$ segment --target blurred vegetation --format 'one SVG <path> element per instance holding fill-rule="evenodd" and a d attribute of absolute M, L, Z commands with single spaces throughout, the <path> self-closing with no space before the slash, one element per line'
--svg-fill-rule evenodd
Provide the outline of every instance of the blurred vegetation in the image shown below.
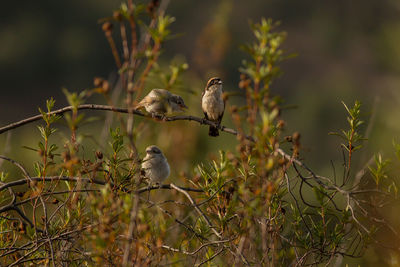
<path fill-rule="evenodd" d="M 229 93 L 229 105 L 226 111 L 233 105 L 243 105 L 246 100 L 245 94 L 239 87 L 240 77 L 238 69 L 246 55 L 238 47 L 253 40 L 248 28 L 249 20 L 259 22 L 261 17 L 270 17 L 281 21 L 279 28 L 289 33 L 283 47 L 286 51 L 299 55 L 281 64 L 283 75 L 274 81 L 270 92 L 283 98 L 280 117 L 286 121 L 285 135 L 297 131 L 301 133 L 300 158 L 322 176 L 331 176 L 334 168 L 343 164 L 341 140 L 327 134 L 347 127 L 344 118 L 347 114 L 341 102 L 352 103 L 357 99 L 363 103 L 365 124 L 360 125 L 360 134 L 369 139 L 353 162 L 355 170 L 361 169 L 378 151 L 382 155 L 375 158 L 376 165 L 371 170 L 376 179 L 380 179 L 379 166 L 385 165 L 385 158 L 394 158 L 392 140 L 398 141 L 400 128 L 398 122 L 400 91 L 400 48 L 398 40 L 400 36 L 400 4 L 395 0 L 352 2 L 342 0 L 333 2 L 297 1 L 269 1 L 235 2 L 230 0 L 212 1 L 194 1 L 174 0 L 169 3 L 167 13 L 175 17 L 177 22 L 170 25 L 171 32 L 178 35 L 166 42 L 143 88 L 144 93 L 155 87 L 164 88 L 179 68 L 179 75 L 172 89 L 182 95 L 190 108 L 190 115 L 202 116 L 199 99 L 208 77 L 219 75 L 224 81 L 224 90 Z M 46 111 L 44 99 L 56 98 L 54 109 L 69 104 L 60 88 L 65 87 L 71 92 L 80 92 L 84 89 L 93 87 L 93 76 L 105 77 L 111 88 L 118 87 L 119 74 L 116 70 L 114 59 L 102 30 L 99 18 L 105 18 L 120 7 L 120 1 L 72 1 L 63 3 L 43 2 L 39 5 L 28 1 L 3 3 L 0 55 L 1 105 L 0 123 L 4 125 L 37 113 L 38 105 Z M 181 121 L 169 123 L 148 123 L 146 119 L 138 119 L 135 135 L 140 156 L 150 141 L 161 147 L 173 168 L 169 182 L 178 182 L 207 158 L 220 160 L 219 150 L 235 150 L 237 143 L 235 136 L 223 135 L 223 141 L 206 137 L 207 128 Z M 38 153 L 21 146 L 36 147 L 41 135 L 33 126 L 26 126 L 0 136 L 0 153 L 27 163 L 38 160 Z M 87 111 L 85 118 L 94 118 L 79 125 L 79 132 L 85 133 L 78 142 L 87 142 L 80 156 L 92 159 L 95 151 L 111 149 L 107 143 L 97 140 L 107 114 Z M 369 266 L 379 263 L 394 267 L 399 259 L 391 252 L 377 245 L 368 251 L 362 259 L 344 261 Z M 55 124 L 60 130 L 47 137 L 61 148 L 71 137 L 69 131 L 73 118 L 67 123 L 62 119 Z M 394 204 L 384 210 L 398 226 L 399 220 L 394 216 L 399 210 Z M 96 95 L 86 97 L 92 102 L 107 104 L 107 100 Z M 233 128 L 236 124 L 226 114 L 222 124 Z M 392 171 L 398 176 L 398 163 L 393 160 Z M 34 164 L 25 164 L 30 173 L 35 173 Z M 382 240 L 390 240 L 390 234 L 382 234 Z M 9 177 L 17 177 L 18 171 L 12 170 Z M 108 201 L 109 192 L 102 192 L 104 199 Z M 113 31 L 113 38 L 120 38 L 118 31 Z M 125 105 L 120 98 L 121 106 Z M 3 166 L 11 167 L 4 162 Z"/>

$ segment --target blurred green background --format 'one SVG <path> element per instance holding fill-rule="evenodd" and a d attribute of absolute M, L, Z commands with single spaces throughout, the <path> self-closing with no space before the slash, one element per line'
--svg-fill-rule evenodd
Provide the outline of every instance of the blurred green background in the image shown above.
<path fill-rule="evenodd" d="M 224 81 L 224 89 L 229 92 L 238 92 L 239 73 L 238 69 L 246 55 L 238 49 L 241 44 L 253 41 L 248 21 L 258 22 L 262 16 L 281 21 L 279 29 L 288 33 L 285 49 L 289 53 L 296 53 L 298 56 L 287 61 L 281 66 L 284 73 L 272 86 L 273 93 L 281 95 L 285 101 L 282 116 L 287 122 L 287 135 L 298 130 L 302 136 L 302 158 L 312 167 L 323 175 L 332 175 L 331 159 L 338 167 L 342 162 L 340 140 L 327 133 L 346 127 L 345 112 L 341 100 L 351 106 L 357 99 L 363 103 L 364 118 L 367 123 L 363 130 L 370 132 L 364 150 L 355 158 L 359 168 L 376 152 L 383 152 L 385 156 L 392 157 L 392 139 L 399 141 L 400 125 L 400 2 L 396 0 L 366 1 L 350 1 L 342 0 L 330 1 L 264 0 L 242 1 L 237 0 L 203 1 L 171 0 L 166 12 L 177 18 L 172 27 L 173 32 L 182 34 L 165 44 L 160 62 L 160 66 L 167 66 L 171 60 L 186 61 L 190 67 L 184 74 L 182 88 L 178 91 L 190 105 L 189 114 L 201 116 L 200 95 L 209 77 L 220 76 Z M 56 107 L 67 105 L 61 88 L 66 86 L 71 92 L 93 87 L 93 76 L 101 76 L 113 81 L 117 80 L 116 68 L 107 42 L 97 19 L 109 16 L 120 6 L 120 0 L 54 1 L 5 1 L 0 12 L 0 122 L 2 126 L 37 113 L 38 106 L 44 107 L 45 100 L 51 97 L 56 99 Z M 215 155 L 220 148 L 235 150 L 235 138 L 224 133 L 217 139 L 207 138 L 207 128 L 185 122 L 176 122 L 165 124 L 141 124 L 144 134 L 138 138 L 140 150 L 153 143 L 162 147 L 175 170 L 174 174 L 191 169 L 208 155 Z M 28 164 L 36 157 L 35 153 L 21 148 L 22 144 L 35 147 L 39 137 L 38 131 L 32 124 L 13 131 L 9 148 L 5 147 L 7 134 L 0 135 L 0 153 L 4 153 Z M 363 266 L 372 266 L 382 259 L 371 251 L 362 262 Z M 102 123 L 83 126 L 80 130 L 95 135 Z M 90 141 L 86 152 L 91 153 L 101 144 Z M 240 94 L 229 99 L 229 103 L 239 103 L 244 99 Z M 230 116 L 227 111 L 223 123 L 232 126 Z M 146 85 L 147 91 L 158 83 L 150 81 Z M 91 102 L 106 103 L 100 97 Z M 89 113 L 103 118 L 105 113 Z M 372 121 L 371 132 L 366 126 Z"/>

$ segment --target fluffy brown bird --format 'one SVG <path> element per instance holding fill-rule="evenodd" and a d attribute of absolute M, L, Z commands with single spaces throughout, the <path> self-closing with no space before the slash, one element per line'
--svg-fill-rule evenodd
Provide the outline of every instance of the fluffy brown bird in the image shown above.
<path fill-rule="evenodd" d="M 173 94 L 167 90 L 163 89 L 152 89 L 150 93 L 143 98 L 135 107 L 135 109 L 145 108 L 146 111 L 152 114 L 161 115 L 169 114 L 171 113 L 183 111 L 183 109 L 187 108 L 181 96 Z"/>
<path fill-rule="evenodd" d="M 224 112 L 225 105 L 222 94 L 223 94 L 222 85 L 222 81 L 219 77 L 214 77 L 209 80 L 202 95 L 202 109 L 207 120 L 210 120 L 220 125 Z M 209 128 L 209 136 L 215 136 L 213 137 L 219 136 L 219 132 L 217 127 L 211 126 Z"/>

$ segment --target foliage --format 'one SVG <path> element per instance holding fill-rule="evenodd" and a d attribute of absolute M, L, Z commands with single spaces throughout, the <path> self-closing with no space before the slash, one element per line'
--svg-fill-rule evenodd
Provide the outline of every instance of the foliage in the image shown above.
<path fill-rule="evenodd" d="M 361 257 L 380 231 L 389 230 L 398 238 L 397 231 L 376 211 L 397 197 L 397 185 L 388 168 L 391 161 L 378 154 L 373 163 L 357 172 L 353 168 L 354 153 L 362 149 L 364 138 L 361 133 L 361 104 L 357 101 L 352 108 L 343 103 L 348 115 L 349 129 L 334 134 L 345 140 L 341 146 L 344 157 L 342 177 L 338 179 L 334 165 L 332 177 L 324 177 L 313 172 L 301 159 L 300 134 L 296 132 L 284 137 L 285 123 L 281 118 L 280 98 L 271 94 L 271 84 L 281 73 L 279 64 L 290 57 L 282 48 L 287 33 L 276 31 L 278 24 L 266 19 L 251 25 L 255 41 L 242 47 L 250 58 L 242 62 L 239 87 L 246 95 L 244 106 L 230 106 L 229 110 L 236 130 L 220 126 L 220 130 L 237 136 L 237 151 L 220 151 L 218 159 L 207 159 L 191 172 L 180 177 L 185 187 L 169 184 L 152 186 L 148 184 L 140 171 L 140 154 L 137 148 L 137 135 L 142 129 L 142 124 L 134 120 L 134 115 L 144 116 L 146 120 L 152 118 L 134 110 L 134 105 L 141 96 L 149 77 L 160 80 L 166 89 L 175 90 L 181 83 L 181 76 L 188 67 L 186 63 L 172 63 L 169 72 L 162 71 L 158 64 L 162 44 L 171 37 L 170 25 L 176 20 L 165 13 L 159 1 L 151 1 L 147 6 L 134 4 L 130 1 L 103 21 L 102 28 L 109 43 L 117 66 L 128 114 L 126 119 L 116 112 L 119 127 L 110 127 L 109 138 L 108 148 L 94 150 L 89 160 L 81 153 L 88 145 L 79 127 L 84 123 L 84 114 L 79 111 L 88 96 L 94 94 L 102 95 L 113 111 L 117 112 L 110 93 L 115 90 L 104 78 L 94 78 L 94 88 L 78 94 L 64 91 L 73 114 L 64 114 L 71 135 L 60 148 L 50 140 L 57 129 L 52 125 L 61 118 L 53 110 L 55 101 L 51 99 L 46 102 L 47 110 L 39 109 L 44 125 L 38 127 L 42 139 L 36 148 L 27 148 L 38 152 L 39 160 L 34 163 L 36 174 L 32 177 L 18 161 L 1 156 L 19 169 L 24 178 L 10 179 L 9 170 L 1 172 L 0 197 L 0 264 L 13 266 L 25 263 L 58 266 L 102 265 L 113 266 L 158 266 L 164 264 L 188 266 L 212 265 L 297 266 L 327 264 L 340 261 L 341 257 Z M 118 51 L 113 33 L 115 24 L 120 29 L 122 53 Z M 154 196 L 154 192 L 165 191 L 165 199 Z M 400 154 L 399 145 L 395 144 L 396 156 Z M 210 123 L 197 117 L 199 123 Z M 139 26 L 146 30 L 139 35 Z M 186 120 L 197 120 L 192 116 Z"/>

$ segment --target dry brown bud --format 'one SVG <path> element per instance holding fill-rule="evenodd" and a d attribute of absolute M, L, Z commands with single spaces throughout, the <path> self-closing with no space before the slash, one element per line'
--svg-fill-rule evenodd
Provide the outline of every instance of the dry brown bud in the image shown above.
<path fill-rule="evenodd" d="M 109 82 L 105 80 L 102 85 L 103 91 L 105 93 L 107 93 L 109 91 L 110 87 Z"/>
<path fill-rule="evenodd" d="M 24 234 L 26 231 L 26 227 L 25 223 L 21 222 L 19 225 L 18 229 L 21 234 Z"/>
<path fill-rule="evenodd" d="M 133 93 L 134 91 L 134 86 L 133 82 L 129 82 L 127 86 L 127 90 L 129 93 Z"/>
<path fill-rule="evenodd" d="M 59 201 L 58 199 L 53 199 L 52 202 L 52 204 L 56 204 L 60 202 Z"/>
<path fill-rule="evenodd" d="M 279 120 L 277 124 L 277 126 L 280 130 L 281 129 L 285 126 L 285 121 L 281 120 Z"/>
<path fill-rule="evenodd" d="M 232 113 L 234 113 L 238 112 L 238 107 L 236 105 L 232 105 L 230 110 L 231 110 Z"/>
<path fill-rule="evenodd" d="M 109 22 L 105 22 L 104 24 L 103 22 L 102 29 L 104 32 L 111 32 L 113 28 L 113 24 Z"/>
<path fill-rule="evenodd" d="M 24 193 L 25 192 L 18 192 L 15 194 L 19 197 L 23 197 Z"/>
<path fill-rule="evenodd" d="M 123 18 L 121 12 L 119 11 L 114 11 L 113 14 L 113 18 L 118 21 L 122 21 Z"/>
<path fill-rule="evenodd" d="M 250 80 L 241 80 L 238 85 L 240 89 L 244 89 L 248 88 L 250 84 Z"/>
<path fill-rule="evenodd" d="M 160 0 L 152 0 L 148 5 L 146 8 L 146 10 L 151 17 L 154 17 L 155 14 L 154 14 L 157 7 L 159 6 Z"/>
<path fill-rule="evenodd" d="M 294 132 L 292 136 L 293 140 L 296 142 L 298 142 L 300 138 L 300 133 L 296 132 Z"/>
<path fill-rule="evenodd" d="M 102 85 L 104 81 L 105 80 L 101 77 L 95 77 L 93 81 L 95 87 L 102 87 Z"/>

